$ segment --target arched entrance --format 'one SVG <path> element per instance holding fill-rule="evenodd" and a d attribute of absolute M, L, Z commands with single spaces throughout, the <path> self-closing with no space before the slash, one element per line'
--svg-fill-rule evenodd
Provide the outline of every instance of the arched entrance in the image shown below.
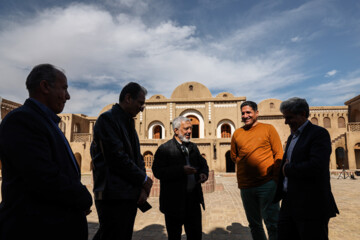
<path fill-rule="evenodd" d="M 191 120 L 192 128 L 192 138 L 199 138 L 199 129 L 200 131 L 199 127 L 200 123 L 198 118 L 196 116 L 192 115 L 188 115 L 187 118 L 189 118 Z"/>
<path fill-rule="evenodd" d="M 144 153 L 144 160 L 145 166 L 147 169 L 151 169 L 152 168 L 153 160 L 153 156 L 152 152 L 148 151 Z"/>
<path fill-rule="evenodd" d="M 226 163 L 226 172 L 235 172 L 235 164 L 231 159 L 230 151 L 227 151 L 225 155 Z"/>
<path fill-rule="evenodd" d="M 349 169 L 348 163 L 345 150 L 343 147 L 339 147 L 335 149 L 336 161 L 336 168 L 339 169 Z"/>
<path fill-rule="evenodd" d="M 78 164 L 80 169 L 81 169 L 81 166 L 82 158 L 80 153 L 75 153 L 74 155 Z"/>
<path fill-rule="evenodd" d="M 356 168 L 359 169 L 360 169 L 360 143 L 357 143 L 354 148 L 355 154 L 355 158 Z"/>

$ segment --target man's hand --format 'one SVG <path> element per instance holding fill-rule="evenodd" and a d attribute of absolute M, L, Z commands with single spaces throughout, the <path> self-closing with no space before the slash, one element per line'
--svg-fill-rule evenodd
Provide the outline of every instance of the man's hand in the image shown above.
<path fill-rule="evenodd" d="M 89 209 L 85 211 L 85 214 L 86 216 L 90 214 L 92 211 L 93 210 Z"/>
<path fill-rule="evenodd" d="M 208 178 L 206 174 L 202 173 L 199 175 L 200 178 L 198 182 L 198 183 L 202 183 L 206 182 Z"/>
<path fill-rule="evenodd" d="M 138 205 L 140 205 L 144 204 L 148 197 L 148 195 L 144 188 L 142 188 L 140 194 L 139 198 L 137 202 Z"/>
<path fill-rule="evenodd" d="M 148 196 L 150 193 L 151 188 L 153 184 L 153 183 L 152 179 L 149 177 L 148 177 L 146 182 L 143 184 L 143 188 L 147 194 Z"/>
<path fill-rule="evenodd" d="M 282 172 L 284 176 L 286 176 L 285 173 L 285 168 L 288 163 L 289 165 L 289 161 L 287 158 L 286 161 L 283 166 L 282 168 Z"/>
<path fill-rule="evenodd" d="M 186 175 L 194 174 L 198 171 L 193 167 L 192 167 L 189 165 L 185 165 L 184 167 L 184 171 Z"/>

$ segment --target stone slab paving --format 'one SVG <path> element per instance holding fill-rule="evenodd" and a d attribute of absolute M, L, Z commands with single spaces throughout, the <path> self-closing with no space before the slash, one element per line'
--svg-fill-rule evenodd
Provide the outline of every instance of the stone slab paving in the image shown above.
<path fill-rule="evenodd" d="M 203 240 L 252 240 L 251 236 L 236 181 L 235 175 L 224 174 L 216 174 L 215 178 L 217 186 L 217 191 L 203 195 L 205 196 L 206 211 L 203 211 Z M 360 177 L 355 180 L 349 179 L 339 179 L 335 176 L 331 176 L 331 181 L 333 192 L 341 214 L 330 220 L 329 227 L 329 238 L 332 240 L 347 240 L 360 239 Z M 138 211 L 135 224 L 133 240 L 167 240 L 163 214 L 158 210 L 158 198 L 154 197 L 149 199 L 149 201 L 153 208 L 145 213 Z M 95 207 L 92 208 L 93 212 L 88 216 L 89 226 L 89 239 L 91 239 L 98 227 L 98 222 Z M 183 231 L 182 239 L 186 239 Z"/>
<path fill-rule="evenodd" d="M 211 193 L 205 194 L 206 211 L 203 211 L 203 240 L 252 240 L 243 208 L 235 177 L 235 175 L 227 174 L 216 174 L 215 178 L 217 186 L 215 192 Z M 331 181 L 333 192 L 341 214 L 330 220 L 329 227 L 329 236 L 330 240 L 349 240 L 360 239 L 360 176 L 354 180 L 350 179 L 337 179 L 337 176 L 332 176 Z M 138 212 L 135 224 L 133 240 L 166 240 L 167 238 L 163 215 L 158 209 L 158 198 L 154 197 L 149 199 L 149 201 L 153 208 L 146 213 Z M 89 228 L 89 238 L 90 240 L 98 229 L 98 220 L 95 207 L 93 204 L 92 213 L 88 216 Z M 91 175 L 83 175 L 82 182 L 92 191 Z M 181 239 L 186 239 L 184 233 Z"/>

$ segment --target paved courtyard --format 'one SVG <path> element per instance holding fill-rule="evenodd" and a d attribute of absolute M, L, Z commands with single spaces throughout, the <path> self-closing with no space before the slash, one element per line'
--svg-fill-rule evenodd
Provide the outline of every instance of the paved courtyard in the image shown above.
<path fill-rule="evenodd" d="M 203 240 L 252 240 L 250 232 L 242 204 L 234 174 L 215 174 L 216 185 L 216 192 L 205 194 L 206 211 L 203 212 Z M 360 212 L 360 176 L 354 180 L 350 179 L 338 179 L 337 176 L 331 176 L 332 189 L 341 214 L 330 220 L 329 229 L 329 236 L 330 240 L 351 240 L 360 239 L 360 228 L 359 224 Z M 146 213 L 138 212 L 135 224 L 133 240 L 167 240 L 163 214 L 159 212 L 158 198 L 154 197 L 149 199 L 149 201 L 153 208 Z M 95 207 L 93 204 L 92 213 L 88 216 L 89 228 L 89 239 L 91 239 L 98 228 L 98 220 Z M 83 175 L 82 180 L 91 191 L 92 186 L 90 175 Z M 183 234 L 183 239 L 187 238 Z"/>
<path fill-rule="evenodd" d="M 215 192 L 205 194 L 206 211 L 203 212 L 203 239 L 220 240 L 252 240 L 250 232 L 242 204 L 239 192 L 234 174 L 216 174 L 215 178 L 217 186 Z M 333 192 L 341 214 L 330 220 L 329 229 L 329 238 L 332 240 L 349 240 L 360 239 L 360 228 L 359 224 L 360 212 L 360 177 L 354 180 L 350 179 L 339 179 L 335 176 L 332 176 L 331 180 Z M 149 201 L 153 208 L 145 213 L 139 211 L 136 219 L 133 240 L 167 240 L 163 214 L 159 212 L 158 198 L 152 197 Z M 88 216 L 89 228 L 89 238 L 91 240 L 98 227 L 98 221 L 95 207 L 93 206 L 93 212 Z M 83 183 L 91 187 L 91 181 L 89 176 L 83 176 Z M 183 232 L 183 239 L 187 239 L 186 238 Z"/>

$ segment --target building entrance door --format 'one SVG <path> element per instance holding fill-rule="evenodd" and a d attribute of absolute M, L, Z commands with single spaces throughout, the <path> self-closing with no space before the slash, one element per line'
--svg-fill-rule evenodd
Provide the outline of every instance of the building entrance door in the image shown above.
<path fill-rule="evenodd" d="M 199 138 L 199 127 L 200 123 L 198 118 L 197 117 L 193 115 L 186 116 L 191 120 L 192 126 L 192 138 Z"/>

